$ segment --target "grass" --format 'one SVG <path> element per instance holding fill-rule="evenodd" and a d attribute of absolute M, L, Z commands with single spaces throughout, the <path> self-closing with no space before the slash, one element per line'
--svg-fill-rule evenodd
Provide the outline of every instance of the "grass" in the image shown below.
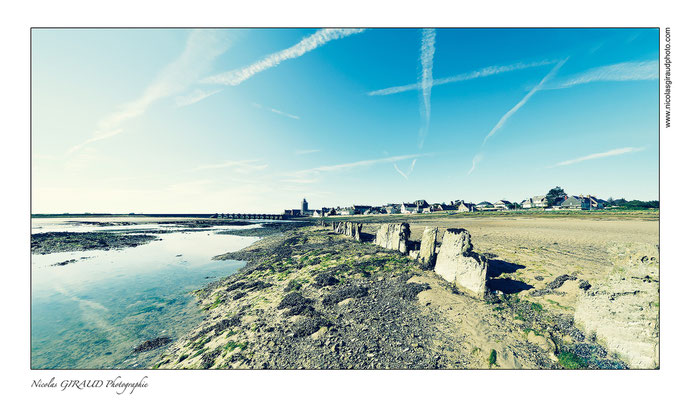
<path fill-rule="evenodd" d="M 235 348 L 240 348 L 240 350 L 244 350 L 247 348 L 248 344 L 247 342 L 238 342 L 230 341 L 224 346 L 223 351 L 223 355 L 225 355 L 228 353 L 232 352 Z"/>
<path fill-rule="evenodd" d="M 498 366 L 497 363 L 497 354 L 496 350 L 492 349 L 490 353 L 488 361 L 489 361 L 489 365 L 490 369 L 494 364 L 494 366 Z"/>
<path fill-rule="evenodd" d="M 291 291 L 299 291 L 302 287 L 305 284 L 309 282 L 307 279 L 291 279 L 293 280 L 289 281 L 286 287 L 286 290 L 290 292 Z"/>
<path fill-rule="evenodd" d="M 481 218 L 504 217 L 519 218 L 523 217 L 530 218 L 565 218 L 588 219 L 644 219 L 655 220 L 659 219 L 659 209 L 639 210 L 595 210 L 591 211 L 575 210 L 557 210 L 553 211 L 533 210 L 500 211 L 484 212 L 474 212 L 470 213 L 458 212 L 439 212 L 427 214 L 405 214 L 383 215 L 332 216 L 324 219 L 328 222 L 333 221 L 349 221 L 367 223 L 390 223 L 435 220 L 447 218 L 457 219 L 466 218 Z"/>
<path fill-rule="evenodd" d="M 582 358 L 571 352 L 567 351 L 563 351 L 558 354 L 558 360 L 559 364 L 563 366 L 566 369 L 581 369 L 587 367 L 587 362 Z"/>
<path fill-rule="evenodd" d="M 204 346 L 209 342 L 212 340 L 211 336 L 207 337 L 203 336 L 198 340 L 197 341 L 192 343 L 190 346 L 192 350 L 204 350 Z"/>
<path fill-rule="evenodd" d="M 571 308 L 566 306 L 561 305 L 559 302 L 549 299 L 545 299 L 546 301 L 555 306 L 561 309 L 566 310 L 571 310 Z"/>
<path fill-rule="evenodd" d="M 217 307 L 221 304 L 222 300 L 222 294 L 218 293 L 213 303 L 206 306 L 203 309 L 207 311 L 210 310 L 211 310 Z"/>

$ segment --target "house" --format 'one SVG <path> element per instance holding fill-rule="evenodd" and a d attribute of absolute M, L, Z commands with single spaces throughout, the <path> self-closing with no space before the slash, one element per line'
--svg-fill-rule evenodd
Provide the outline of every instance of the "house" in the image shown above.
<path fill-rule="evenodd" d="M 355 213 L 355 208 L 351 207 L 344 207 L 346 208 L 341 208 L 341 209 L 337 211 L 339 215 L 345 216 L 350 215 L 354 215 Z"/>
<path fill-rule="evenodd" d="M 401 214 L 405 214 L 420 213 L 421 211 L 420 207 L 414 203 L 402 203 L 400 208 L 400 212 Z"/>
<path fill-rule="evenodd" d="M 401 212 L 400 206 L 396 204 L 389 204 L 383 207 L 383 210 L 384 208 L 386 214 L 400 214 Z"/>
<path fill-rule="evenodd" d="M 457 210 L 461 212 L 473 212 L 477 211 L 477 208 L 475 204 L 471 203 L 465 203 L 465 202 L 461 200 L 458 205 L 458 206 Z"/>
<path fill-rule="evenodd" d="M 331 208 L 324 207 L 319 210 L 314 210 L 313 214 L 311 215 L 314 217 L 324 217 L 329 216 L 336 215 L 336 211 L 332 208 Z"/>
<path fill-rule="evenodd" d="M 501 210 L 505 210 L 512 209 L 512 207 L 513 207 L 511 202 L 504 200 L 500 200 L 494 203 L 494 207 Z"/>
<path fill-rule="evenodd" d="M 604 201 L 593 196 L 589 195 L 583 197 L 586 207 L 585 209 L 589 210 L 600 209 L 604 208 Z"/>
<path fill-rule="evenodd" d="M 589 195 L 585 196 L 581 195 L 579 196 L 569 196 L 560 204 L 560 208 L 565 209 L 572 209 L 591 210 L 600 209 L 604 208 L 604 201 L 593 196 Z"/>
<path fill-rule="evenodd" d="M 537 195 L 539 196 L 534 196 L 530 199 L 531 203 L 531 208 L 544 208 L 548 207 L 549 203 L 547 197 L 543 195 Z"/>
<path fill-rule="evenodd" d="M 441 211 L 455 211 L 459 208 L 457 206 L 449 205 L 442 203 L 441 206 Z"/>
<path fill-rule="evenodd" d="M 415 200 L 417 201 L 413 202 L 418 208 L 422 209 L 431 206 L 424 200 Z"/>
<path fill-rule="evenodd" d="M 532 199 L 526 199 L 520 203 L 521 208 L 526 208 L 524 209 L 532 208 L 533 206 Z"/>
<path fill-rule="evenodd" d="M 361 205 L 353 205 L 352 208 L 354 209 L 354 213 L 357 214 L 364 214 L 364 213 L 372 208 L 371 206 Z"/>
<path fill-rule="evenodd" d="M 490 209 L 494 208 L 494 205 L 491 203 L 486 201 L 482 201 L 484 202 L 481 202 L 476 205 L 477 209 L 481 210 Z"/>
<path fill-rule="evenodd" d="M 560 204 L 560 208 L 563 209 L 580 209 L 578 210 L 584 209 L 584 199 L 579 196 L 567 196 L 567 198 Z"/>

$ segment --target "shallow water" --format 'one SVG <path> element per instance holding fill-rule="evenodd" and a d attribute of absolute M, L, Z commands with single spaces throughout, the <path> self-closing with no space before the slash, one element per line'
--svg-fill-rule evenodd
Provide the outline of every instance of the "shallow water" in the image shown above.
<path fill-rule="evenodd" d="M 32 301 L 31 368 L 87 369 L 149 368 L 153 359 L 162 352 L 163 348 L 133 355 L 132 350 L 142 342 L 162 336 L 168 336 L 175 340 L 197 324 L 202 318 L 194 297 L 189 293 L 212 281 L 231 274 L 244 266 L 244 262 L 228 260 L 212 261 L 214 255 L 241 249 L 255 242 L 259 238 L 217 234 L 212 231 L 178 232 L 156 235 L 161 239 L 138 247 L 106 251 L 101 250 L 32 255 Z M 33 221 L 32 233 L 65 230 L 60 224 Z M 65 260 L 77 260 L 64 266 L 54 265 Z M 224 227 L 219 229 L 243 229 L 244 227 Z M 93 230 L 103 230 L 103 227 L 87 227 Z M 118 231 L 122 226 L 108 227 Z"/>

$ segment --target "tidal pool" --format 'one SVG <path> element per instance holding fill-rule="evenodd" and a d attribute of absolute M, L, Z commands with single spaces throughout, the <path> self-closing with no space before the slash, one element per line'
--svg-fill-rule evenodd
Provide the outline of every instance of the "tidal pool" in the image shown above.
<path fill-rule="evenodd" d="M 164 336 L 175 340 L 186 333 L 201 320 L 202 315 L 191 292 L 214 280 L 230 275 L 243 266 L 244 262 L 231 260 L 215 261 L 210 259 L 215 255 L 244 248 L 260 238 L 217 234 L 212 230 L 168 233 L 157 235 L 160 240 L 136 247 L 121 250 L 68 252 L 32 256 L 31 365 L 33 369 L 117 369 L 150 368 L 153 361 L 166 347 L 136 354 L 132 350 L 142 342 Z M 32 220 L 32 233 L 45 232 L 47 225 L 51 224 L 51 231 L 70 230 L 59 224 Z M 249 225 L 240 227 L 224 227 L 216 229 L 244 229 L 258 225 Z M 59 267 L 55 264 L 68 260 L 77 260 Z M 114 231 L 123 227 L 113 226 Z"/>

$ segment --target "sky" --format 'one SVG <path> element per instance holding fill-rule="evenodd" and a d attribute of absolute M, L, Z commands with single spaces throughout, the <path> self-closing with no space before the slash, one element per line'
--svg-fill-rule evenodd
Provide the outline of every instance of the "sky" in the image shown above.
<path fill-rule="evenodd" d="M 149 213 L 278 212 L 299 206 L 304 197 L 312 208 L 359 204 L 376 205 L 424 199 L 429 202 L 523 200 L 560 185 L 567 193 L 642 200 L 658 200 L 659 32 L 654 29 L 33 29 L 32 34 L 32 213 L 90 212 Z"/>

